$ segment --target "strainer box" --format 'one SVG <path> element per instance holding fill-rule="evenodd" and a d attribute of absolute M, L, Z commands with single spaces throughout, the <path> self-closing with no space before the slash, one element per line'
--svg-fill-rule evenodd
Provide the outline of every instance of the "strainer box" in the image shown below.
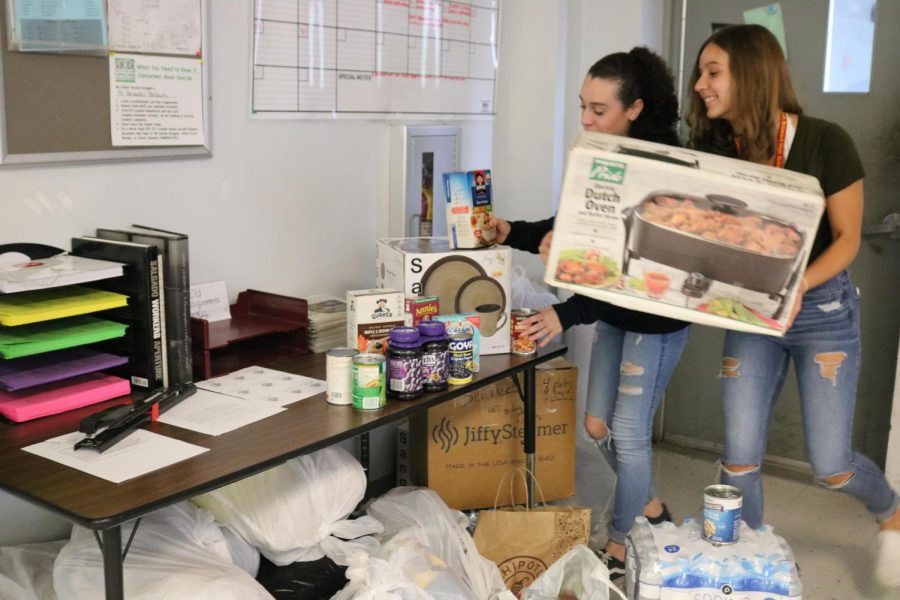
<path fill-rule="evenodd" d="M 501 354 L 510 352 L 510 312 L 512 256 L 510 247 L 496 245 L 487 248 L 459 250 L 451 248 L 447 238 L 437 237 L 417 238 L 381 238 L 376 243 L 376 286 L 401 290 L 405 297 L 437 296 L 439 314 L 478 313 L 481 321 L 481 354 Z"/>

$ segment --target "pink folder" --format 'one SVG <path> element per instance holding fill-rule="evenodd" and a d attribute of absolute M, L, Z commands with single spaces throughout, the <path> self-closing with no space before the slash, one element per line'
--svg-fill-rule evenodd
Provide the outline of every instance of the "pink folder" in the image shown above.
<path fill-rule="evenodd" d="M 91 373 L 52 383 L 34 387 L 20 392 L 0 392 L 0 414 L 13 421 L 19 422 L 59 413 L 97 403 L 130 393 L 130 382 L 125 379 L 100 373 Z"/>

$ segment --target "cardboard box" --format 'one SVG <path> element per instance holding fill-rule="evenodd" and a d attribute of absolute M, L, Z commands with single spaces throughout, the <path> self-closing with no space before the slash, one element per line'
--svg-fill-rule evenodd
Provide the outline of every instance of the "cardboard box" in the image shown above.
<path fill-rule="evenodd" d="M 731 329 L 781 336 L 824 209 L 824 198 L 817 180 L 811 176 L 739 160 L 622 137 L 582 132 L 569 154 L 545 280 L 549 284 L 621 306 L 678 319 Z"/>
<path fill-rule="evenodd" d="M 442 404 L 410 418 L 408 433 L 402 430 L 398 442 L 398 477 L 409 484 L 426 486 L 436 491 L 449 506 L 460 510 L 493 507 L 502 476 L 512 469 L 525 466 L 524 444 L 523 403 L 509 377 L 495 384 Z M 555 359 L 536 368 L 536 443 L 535 464 L 537 480 L 546 500 L 571 497 L 575 490 L 575 447 L 577 368 L 563 359 Z M 516 486 L 515 502 L 525 502 L 524 487 Z M 504 488 L 499 502 L 509 504 L 509 492 Z"/>
<path fill-rule="evenodd" d="M 387 238 L 378 240 L 376 251 L 376 281 L 378 286 L 402 290 L 405 296 L 437 296 L 439 300 L 438 309 L 441 315 L 471 312 L 479 314 L 481 326 L 481 355 L 509 353 L 510 347 L 511 249 L 502 245 L 476 250 L 452 250 L 446 238 L 429 238 Z"/>
<path fill-rule="evenodd" d="M 384 353 L 387 346 L 386 342 L 391 328 L 404 325 L 404 296 L 396 290 L 379 288 L 377 289 L 353 290 L 347 292 L 346 300 L 347 308 L 347 346 L 365 352 Z"/>
<path fill-rule="evenodd" d="M 496 239 L 496 228 L 488 226 L 492 216 L 491 170 L 479 170 L 476 171 L 443 173 L 443 180 L 445 191 L 448 238 L 452 248 L 479 248 L 491 245 Z"/>

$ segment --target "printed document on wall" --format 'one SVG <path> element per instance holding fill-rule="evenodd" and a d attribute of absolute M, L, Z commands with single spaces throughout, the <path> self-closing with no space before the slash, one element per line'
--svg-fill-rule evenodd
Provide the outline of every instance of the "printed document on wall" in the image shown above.
<path fill-rule="evenodd" d="M 170 0 L 108 0 L 109 45 L 111 50 L 127 52 L 139 52 L 201 56 L 201 22 L 202 14 L 200 1 Z"/>
<path fill-rule="evenodd" d="M 476 115 L 492 116 L 495 111 L 495 82 L 497 77 L 500 0 L 469 0 L 461 3 L 442 0 L 303 0 L 291 3 L 280 0 L 255 0 L 251 49 L 251 115 L 257 117 L 286 118 L 382 118 L 399 115 L 437 115 L 466 118 Z"/>
<path fill-rule="evenodd" d="M 202 78 L 201 59 L 125 54 L 111 54 L 109 60 L 111 132 L 113 146 L 200 145 L 204 143 Z"/>
<path fill-rule="evenodd" d="M 73 0 L 62 2 L 57 2 L 26 0 L 15 0 L 9 4 L 8 16 L 13 23 L 9 31 L 11 49 L 27 51 L 76 51 L 92 49 L 105 48 L 107 43 L 106 26 L 106 17 L 102 0 Z"/>

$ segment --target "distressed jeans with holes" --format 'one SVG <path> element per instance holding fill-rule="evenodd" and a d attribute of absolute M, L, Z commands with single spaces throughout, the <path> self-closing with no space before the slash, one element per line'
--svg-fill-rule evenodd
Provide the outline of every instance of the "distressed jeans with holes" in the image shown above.
<path fill-rule="evenodd" d="M 818 483 L 857 497 L 880 521 L 890 517 L 898 507 L 898 498 L 875 463 L 852 449 L 852 432 L 861 352 L 859 338 L 858 293 L 846 271 L 805 294 L 801 309 L 793 325 L 783 338 L 729 331 L 726 336 L 720 379 L 723 387 L 725 422 L 725 448 L 723 460 L 730 465 L 758 467 L 743 474 L 721 468 L 721 482 L 741 489 L 743 493 L 742 519 L 752 528 L 763 525 L 763 495 L 761 477 L 758 468 L 766 451 L 769 421 L 786 376 L 789 363 L 793 359 L 798 382 L 807 455 Z M 846 483 L 835 486 L 825 484 L 820 480 L 846 473 L 852 475 Z"/>
<path fill-rule="evenodd" d="M 689 328 L 666 334 L 642 334 L 629 332 L 598 321 L 596 325 L 597 337 L 592 348 L 587 399 L 587 414 L 604 419 L 610 431 L 612 440 L 598 440 L 598 444 L 617 476 L 613 513 L 609 528 L 609 538 L 623 545 L 636 517 L 642 514 L 645 505 L 655 494 L 652 488 L 651 457 L 651 443 L 653 418 L 672 373 L 679 360 L 688 337 Z"/>

